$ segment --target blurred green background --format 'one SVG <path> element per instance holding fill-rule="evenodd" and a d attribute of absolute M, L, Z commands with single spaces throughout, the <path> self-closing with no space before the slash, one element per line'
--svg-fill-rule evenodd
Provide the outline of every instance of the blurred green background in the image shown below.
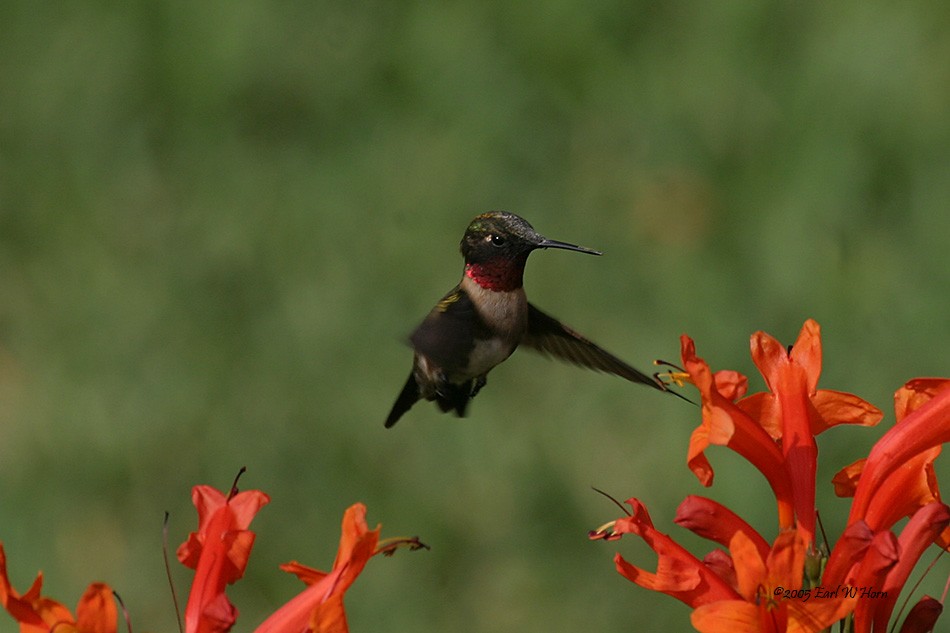
<path fill-rule="evenodd" d="M 710 548 L 670 523 L 684 495 L 704 492 L 685 466 L 686 443 L 698 412 L 671 397 L 521 352 L 499 367 L 463 421 L 420 404 L 388 432 L 381 425 L 411 365 L 404 338 L 462 271 L 457 242 L 471 217 L 490 208 L 516 211 L 547 236 L 604 250 L 602 259 L 551 251 L 532 256 L 525 282 L 532 301 L 644 370 L 654 358 L 678 359 L 678 335 L 689 332 L 714 368 L 738 368 L 763 388 L 748 356 L 748 335 L 761 328 L 790 344 L 808 316 L 823 325 L 826 364 L 821 386 L 857 393 L 888 412 L 881 429 L 835 428 L 820 438 L 819 505 L 829 536 L 837 538 L 848 504 L 831 496 L 830 476 L 861 455 L 891 422 L 891 395 L 907 378 L 948 374 L 950 259 L 950 5 L 934 2 L 798 3 L 554 1 L 544 3 L 298 2 L 6 2 L 0 5 L 0 531 L 14 584 L 23 590 L 41 568 L 48 593 L 72 607 L 89 581 L 106 580 L 124 597 L 137 631 L 176 630 L 161 558 L 161 513 L 169 510 L 174 548 L 196 524 L 188 493 L 199 482 L 226 489 L 240 466 L 249 467 L 241 487 L 263 489 L 274 498 L 252 525 L 259 536 L 246 577 L 228 592 L 241 614 L 236 630 L 248 631 L 303 586 L 276 566 L 293 558 L 326 569 L 333 561 L 343 509 L 362 500 L 386 536 L 419 535 L 432 551 L 373 560 L 346 598 L 352 631 L 686 630 L 689 609 L 671 599 L 639 589 L 614 572 L 615 550 L 648 567 L 653 558 L 635 541 L 588 543 L 585 532 L 620 513 L 590 486 L 645 500 L 657 525 L 702 555 Z M 772 539 L 775 507 L 759 473 L 722 449 L 711 451 L 717 482 L 707 493 L 744 513 Z M 184 597 L 191 574 L 176 564 L 177 591 Z M 938 596 L 947 569 L 932 574 Z"/>

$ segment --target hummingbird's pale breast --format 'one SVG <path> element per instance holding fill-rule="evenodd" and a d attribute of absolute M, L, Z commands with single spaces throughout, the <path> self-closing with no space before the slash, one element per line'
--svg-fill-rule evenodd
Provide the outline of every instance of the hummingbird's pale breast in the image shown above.
<path fill-rule="evenodd" d="M 492 290 L 482 286 L 466 275 L 460 283 L 462 290 L 469 295 L 479 317 L 490 334 L 485 337 L 476 337 L 467 365 L 458 377 L 468 379 L 483 375 L 510 356 L 519 343 L 527 328 L 528 305 L 525 293 L 522 287 L 506 291 Z"/>

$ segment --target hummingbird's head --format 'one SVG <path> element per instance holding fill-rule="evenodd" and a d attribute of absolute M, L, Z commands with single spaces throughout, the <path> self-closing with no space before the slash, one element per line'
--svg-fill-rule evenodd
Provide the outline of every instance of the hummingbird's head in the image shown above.
<path fill-rule="evenodd" d="M 530 252 L 537 249 L 557 248 L 596 255 L 602 255 L 597 251 L 565 242 L 548 239 L 536 232 L 528 222 L 516 214 L 502 211 L 492 211 L 478 216 L 472 220 L 461 240 L 460 249 L 466 263 L 466 274 L 485 288 L 509 290 L 520 287 L 525 263 Z"/>

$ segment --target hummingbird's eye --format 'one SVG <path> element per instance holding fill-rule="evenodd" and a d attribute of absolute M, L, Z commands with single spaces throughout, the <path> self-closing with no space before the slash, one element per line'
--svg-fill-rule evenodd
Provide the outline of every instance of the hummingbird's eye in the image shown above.
<path fill-rule="evenodd" d="M 488 237 L 492 245 L 497 246 L 503 246 L 506 242 L 505 237 L 500 235 L 495 234 Z"/>

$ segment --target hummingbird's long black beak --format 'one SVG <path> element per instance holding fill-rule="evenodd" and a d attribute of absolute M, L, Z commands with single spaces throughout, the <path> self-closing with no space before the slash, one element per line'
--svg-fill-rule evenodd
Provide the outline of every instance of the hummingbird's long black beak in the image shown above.
<path fill-rule="evenodd" d="M 595 250 L 580 246 L 560 241 L 543 238 L 536 248 L 556 248 L 590 254 L 599 256 L 604 253 Z"/>

